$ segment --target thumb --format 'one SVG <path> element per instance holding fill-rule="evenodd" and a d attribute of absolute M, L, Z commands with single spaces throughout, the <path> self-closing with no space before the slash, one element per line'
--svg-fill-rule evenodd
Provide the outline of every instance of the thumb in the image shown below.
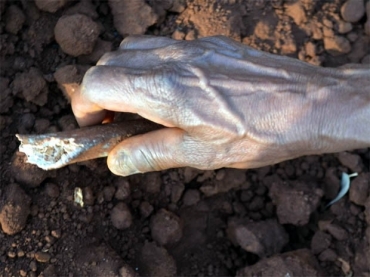
<path fill-rule="evenodd" d="M 127 176 L 137 173 L 141 173 L 185 166 L 183 151 L 184 130 L 176 128 L 166 128 L 156 131 L 155 131 L 141 135 L 131 137 L 123 141 L 114 148 L 108 155 L 107 163 L 110 170 L 116 175 Z"/>

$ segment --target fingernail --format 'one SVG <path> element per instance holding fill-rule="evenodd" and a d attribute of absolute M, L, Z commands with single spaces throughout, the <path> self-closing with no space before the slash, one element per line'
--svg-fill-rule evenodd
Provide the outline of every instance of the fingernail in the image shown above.
<path fill-rule="evenodd" d="M 140 172 L 137 168 L 133 163 L 131 158 L 129 154 L 124 151 L 120 151 L 114 155 L 110 155 L 109 154 L 107 163 L 109 168 L 114 174 L 122 176 L 127 176 L 135 174 Z"/>

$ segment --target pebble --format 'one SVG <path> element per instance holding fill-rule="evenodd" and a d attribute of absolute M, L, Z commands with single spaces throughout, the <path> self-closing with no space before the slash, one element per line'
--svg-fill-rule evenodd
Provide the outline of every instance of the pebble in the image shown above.
<path fill-rule="evenodd" d="M 56 238 L 60 238 L 61 236 L 61 230 L 57 229 L 58 230 L 53 230 L 51 231 L 51 235 Z"/>
<path fill-rule="evenodd" d="M 145 201 L 144 201 L 142 202 L 141 202 L 139 207 L 141 215 L 145 218 L 149 216 L 153 211 L 154 208 L 153 207 L 149 202 Z"/>
<path fill-rule="evenodd" d="M 115 182 L 117 189 L 114 196 L 117 200 L 124 200 L 128 198 L 130 196 L 131 192 L 130 185 L 128 181 L 124 179 L 120 178 Z"/>
<path fill-rule="evenodd" d="M 45 263 L 49 262 L 50 258 L 50 254 L 42 252 L 39 252 L 35 253 L 35 258 L 38 262 L 43 263 Z"/>
<path fill-rule="evenodd" d="M 15 5 L 12 5 L 7 8 L 7 11 L 5 15 L 5 22 L 6 20 L 5 29 L 6 31 L 12 34 L 16 34 L 21 30 L 26 18 L 22 10 Z"/>
<path fill-rule="evenodd" d="M 18 184 L 12 184 L 7 186 L 5 190 L 5 200 L 3 206 L 0 211 L 0 224 L 3 232 L 9 235 L 13 235 L 21 231 L 26 225 L 28 216 L 30 212 L 30 205 L 31 199 Z"/>
<path fill-rule="evenodd" d="M 365 173 L 367 174 L 361 174 L 352 180 L 351 185 L 349 192 L 349 197 L 350 201 L 358 205 L 363 206 L 365 205 L 366 201 L 367 198 L 370 192 L 370 186 L 369 182 L 370 178 L 370 173 Z"/>
<path fill-rule="evenodd" d="M 31 270 L 31 271 L 36 272 L 37 270 L 37 265 L 35 261 L 31 261 L 29 265 L 29 266 Z"/>
<path fill-rule="evenodd" d="M 345 34 L 351 31 L 353 27 L 351 23 L 340 20 L 338 23 L 338 25 L 337 29 L 338 33 L 343 34 Z"/>
<path fill-rule="evenodd" d="M 330 37 L 325 37 L 324 40 L 324 47 L 327 52 L 331 55 L 333 56 L 337 56 L 349 53 L 351 50 L 351 46 L 349 40 L 344 37 L 334 35 L 336 36 Z"/>
<path fill-rule="evenodd" d="M 120 202 L 112 209 L 111 214 L 111 220 L 114 227 L 121 230 L 126 229 L 130 227 L 132 223 L 132 216 L 130 211 L 128 207 L 125 203 L 121 202 Z"/>
<path fill-rule="evenodd" d="M 327 261 L 334 262 L 336 260 L 337 256 L 337 254 L 331 249 L 327 249 L 325 250 L 319 255 L 318 259 L 321 261 Z"/>
<path fill-rule="evenodd" d="M 348 168 L 353 172 L 358 172 L 358 173 L 362 171 L 362 163 L 361 158 L 359 155 L 350 153 L 348 152 L 342 152 L 338 154 L 338 159 L 340 163 L 344 166 Z"/>
<path fill-rule="evenodd" d="M 248 252 L 256 254 L 260 257 L 264 257 L 279 253 L 288 242 L 289 238 L 283 227 L 274 219 L 256 222 L 252 222 L 248 219 L 244 220 L 235 219 L 228 222 L 227 233 L 229 238 L 234 244 L 239 246 Z"/>
<path fill-rule="evenodd" d="M 351 23 L 357 22 L 363 17 L 365 13 L 365 9 L 364 0 L 347 0 L 342 6 L 340 12 L 341 10 L 341 15 L 344 20 L 348 22 L 353 22 Z"/>
<path fill-rule="evenodd" d="M 165 245 L 175 243 L 181 239 L 182 235 L 182 231 L 183 227 L 180 218 L 174 213 L 164 209 L 160 209 L 156 214 L 151 217 L 150 225 L 151 229 L 151 234 L 154 240 L 160 245 Z"/>
<path fill-rule="evenodd" d="M 183 197 L 183 202 L 184 206 L 189 206 L 197 204 L 200 200 L 200 192 L 198 190 L 194 189 L 190 189 L 186 191 Z"/>
<path fill-rule="evenodd" d="M 114 186 L 106 186 L 105 188 L 104 186 L 103 193 L 104 197 L 104 201 L 109 202 L 110 202 L 115 194 L 116 190 Z"/>
<path fill-rule="evenodd" d="M 90 186 L 86 186 L 88 187 L 83 188 L 83 200 L 86 205 L 90 206 L 94 205 L 95 199 L 95 197 L 91 187 Z"/>
<path fill-rule="evenodd" d="M 320 230 L 316 232 L 312 238 L 311 243 L 311 249 L 314 254 L 318 254 L 320 253 L 329 247 L 331 243 L 331 236 L 328 234 Z"/>
<path fill-rule="evenodd" d="M 59 191 L 59 187 L 55 184 L 51 183 L 47 183 L 45 187 L 45 191 L 48 196 L 52 198 L 56 198 L 58 197 L 60 192 Z"/>

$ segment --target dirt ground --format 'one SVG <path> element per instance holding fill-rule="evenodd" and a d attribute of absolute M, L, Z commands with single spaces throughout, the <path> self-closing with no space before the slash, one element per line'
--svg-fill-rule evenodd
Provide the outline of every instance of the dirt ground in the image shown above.
<path fill-rule="evenodd" d="M 350 63 L 370 64 L 370 1 L 358 0 L 215 0 L 83 0 L 79 1 L 59 0 L 0 0 L 0 63 L 1 67 L 0 86 L 1 178 L 0 197 L 0 276 L 248 276 L 370 276 L 370 194 L 369 149 L 319 156 L 310 156 L 254 170 L 221 169 L 210 171 L 183 168 L 132 176 L 127 178 L 115 176 L 108 169 L 104 159 L 82 163 L 47 172 L 24 163 L 24 157 L 17 152 L 19 144 L 14 135 L 78 128 L 63 90 L 81 80 L 83 73 L 99 59 L 103 53 L 115 49 L 124 37 L 131 34 L 147 34 L 190 40 L 212 35 L 225 35 L 252 47 L 280 55 L 285 55 L 324 67 L 335 67 Z M 341 172 L 358 172 L 358 177 L 353 178 L 349 194 L 326 210 L 325 206 L 339 192 Z M 84 208 L 74 203 L 74 188 L 81 188 L 84 196 Z"/>

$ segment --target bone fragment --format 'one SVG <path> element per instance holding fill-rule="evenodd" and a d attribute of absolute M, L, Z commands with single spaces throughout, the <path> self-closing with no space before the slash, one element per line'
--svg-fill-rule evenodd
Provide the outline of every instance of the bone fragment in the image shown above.
<path fill-rule="evenodd" d="M 82 128 L 69 131 L 45 134 L 37 135 L 25 135 L 17 134 L 16 136 L 21 143 L 18 151 L 26 154 L 28 163 L 34 164 L 43 169 L 48 170 L 60 168 L 69 164 L 107 156 L 110 151 L 121 141 L 132 136 L 149 132 L 164 127 L 155 123 L 142 119 L 123 122 L 106 124 L 95 126 Z"/>

